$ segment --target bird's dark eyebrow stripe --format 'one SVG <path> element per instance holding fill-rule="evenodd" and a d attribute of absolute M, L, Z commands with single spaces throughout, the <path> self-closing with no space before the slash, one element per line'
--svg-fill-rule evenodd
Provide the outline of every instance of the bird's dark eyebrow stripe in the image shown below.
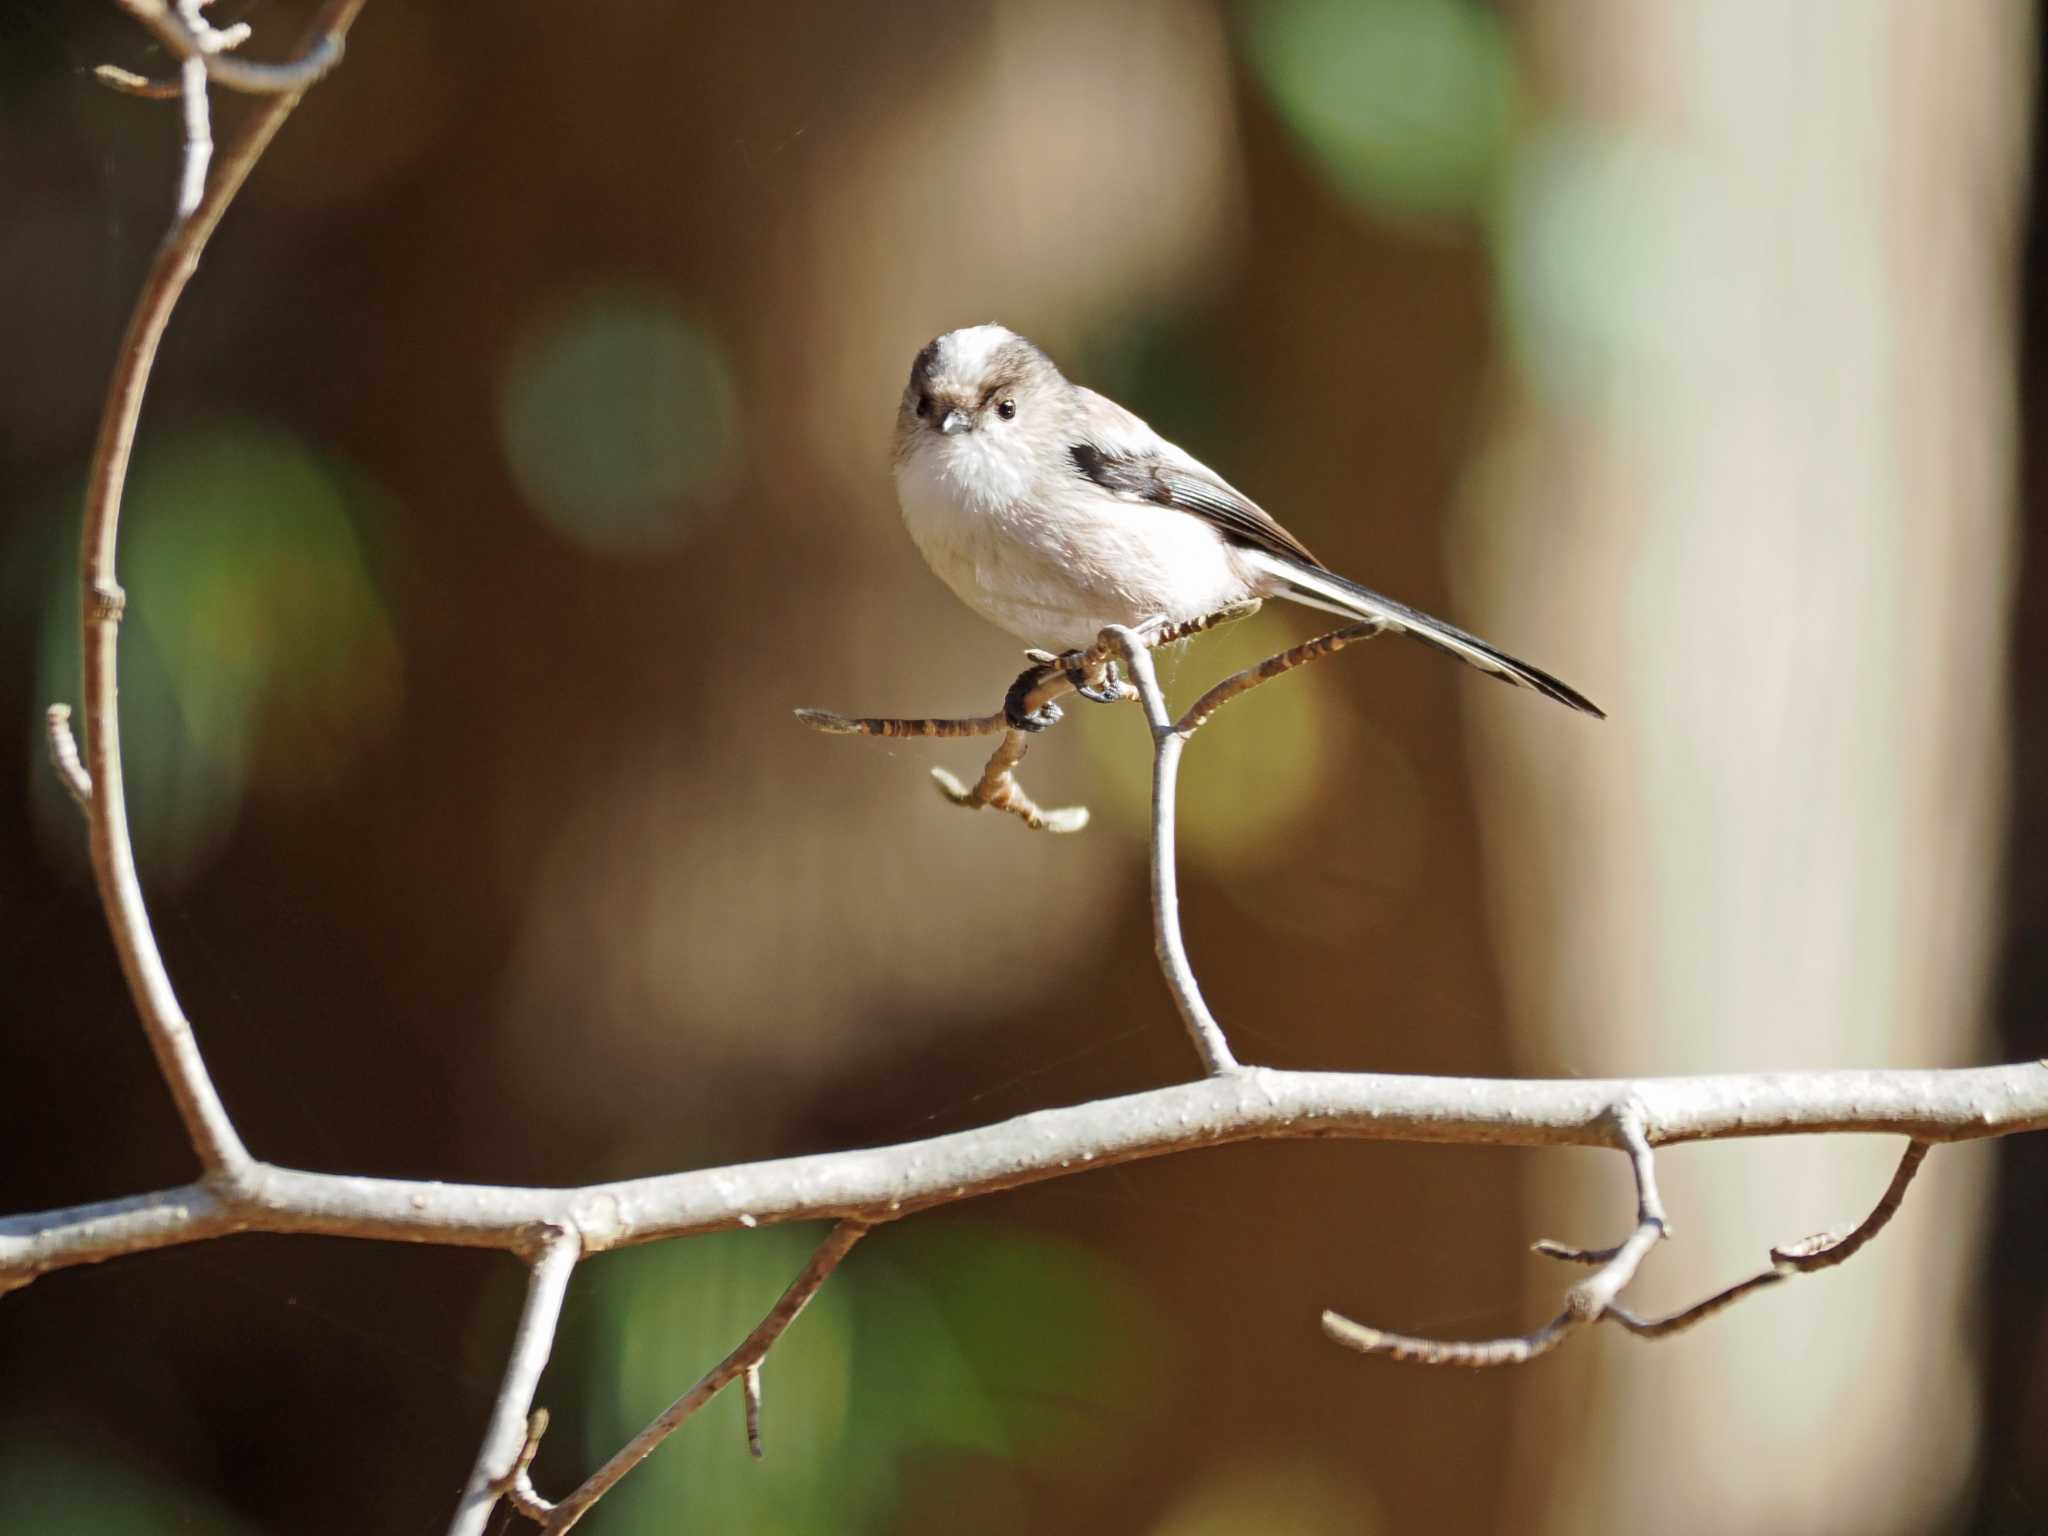
<path fill-rule="evenodd" d="M 939 347 L 938 339 L 934 339 L 921 349 L 914 360 L 910 376 L 912 385 L 921 385 L 929 382 L 938 359 Z"/>

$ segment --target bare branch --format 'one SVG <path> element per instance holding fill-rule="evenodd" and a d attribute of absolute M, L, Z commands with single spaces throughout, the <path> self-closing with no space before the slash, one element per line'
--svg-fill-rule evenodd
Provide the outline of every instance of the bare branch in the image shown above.
<path fill-rule="evenodd" d="M 543 1527 L 552 1536 L 570 1530 L 599 1498 L 736 1377 L 746 1376 L 750 1386 L 749 1437 L 755 1455 L 760 1455 L 758 1432 L 758 1375 L 760 1363 L 856 1243 L 868 1232 L 865 1223 L 843 1220 L 819 1246 L 803 1270 L 761 1322 L 724 1360 L 714 1367 L 569 1496 L 552 1507 Z"/>
<path fill-rule="evenodd" d="M 1219 1024 L 1206 1005 L 1191 967 L 1181 929 L 1177 888 L 1176 811 L 1177 773 L 1180 757 L 1188 737 L 1173 726 L 1148 648 L 1136 632 L 1122 629 L 1103 632 L 1120 646 L 1150 728 L 1154 746 L 1150 880 L 1154 924 L 1155 952 L 1169 991 L 1206 1072 L 1213 1077 L 1238 1071 L 1240 1067 Z"/>
<path fill-rule="evenodd" d="M 1215 685 L 1176 723 L 1170 717 L 1149 652 L 1257 611 L 1260 603 L 1250 600 L 1187 623 L 1105 628 L 1090 648 L 1060 656 L 1041 651 L 1026 653 L 1033 664 L 1013 684 L 1002 712 L 968 719 L 899 719 L 852 717 L 810 708 L 795 711 L 802 722 L 825 733 L 905 737 L 957 737 L 1004 733 L 978 781 L 971 787 L 943 767 L 930 772 L 948 801 L 971 809 L 994 808 L 1016 815 L 1033 829 L 1065 834 L 1082 830 L 1090 820 L 1086 807 L 1041 808 L 1016 779 L 1016 769 L 1029 748 L 1030 733 L 1015 722 L 1041 729 L 1059 719 L 1057 701 L 1086 687 L 1092 696 L 1134 698 L 1143 706 L 1154 741 L 1151 878 L 1156 952 L 1169 989 L 1205 1070 L 1212 1076 L 1237 1070 L 1239 1065 L 1221 1028 L 1204 1002 L 1187 956 L 1179 922 L 1175 850 L 1176 790 L 1179 759 L 1187 739 L 1230 700 L 1295 668 L 1337 653 L 1352 641 L 1380 632 L 1380 623 L 1354 624 L 1294 647 Z M 1114 668 L 1120 657 L 1132 681 L 1120 682 Z"/>
<path fill-rule="evenodd" d="M 1334 655 L 1356 640 L 1374 637 L 1386 627 L 1382 621 L 1370 621 L 1341 628 L 1303 643 L 1240 672 L 1210 688 L 1179 720 L 1174 728 L 1185 738 L 1201 728 L 1222 706 L 1258 686 L 1300 666 Z"/>
<path fill-rule="evenodd" d="M 1085 806 L 1041 809 L 1015 777 L 1015 769 L 1027 751 L 1030 739 L 1026 732 L 1012 728 L 1005 731 L 1004 738 L 990 758 L 980 779 L 971 788 L 944 768 L 933 767 L 930 774 L 944 796 L 953 803 L 972 809 L 987 807 L 1018 816 L 1030 829 L 1068 835 L 1086 828 L 1091 815 Z"/>
<path fill-rule="evenodd" d="M 1659 1338 L 1684 1330 L 1720 1312 L 1748 1294 L 1799 1274 L 1817 1272 L 1846 1262 L 1882 1231 L 1900 1208 L 1910 1186 L 1931 1148 L 1928 1142 L 1913 1139 L 1906 1148 L 1883 1197 L 1860 1225 L 1844 1238 L 1823 1233 L 1771 1251 L 1772 1266 L 1680 1311 L 1656 1319 L 1645 1319 L 1617 1307 L 1610 1309 L 1612 1319 L 1640 1337 Z"/>
<path fill-rule="evenodd" d="M 198 209 L 205 192 L 207 173 L 213 152 L 205 59 L 197 53 L 185 58 L 181 68 L 185 140 L 177 212 L 179 219 L 189 219 Z"/>
<path fill-rule="evenodd" d="M 2032 1063 L 1949 1071 L 1825 1072 L 1658 1079 L 1529 1081 L 1283 1071 L 1255 1067 L 1190 1083 L 1024 1115 L 1002 1123 L 913 1142 L 562 1189 L 453 1184 L 321 1174 L 255 1163 L 233 1182 L 215 1179 L 149 1195 L 0 1218 L 0 1289 L 58 1269 L 241 1231 L 310 1234 L 521 1251 L 536 1225 L 577 1229 L 586 1253 L 743 1226 L 843 1218 L 877 1224 L 926 1208 L 1104 1167 L 1206 1147 L 1253 1140 L 1328 1138 L 1397 1142 L 1623 1149 L 1610 1106 L 1634 1098 L 1651 1145 L 1774 1135 L 1875 1132 L 1945 1144 L 2048 1128 L 2048 1064 Z"/>
<path fill-rule="evenodd" d="M 506 1370 L 476 1461 L 449 1529 L 451 1536 L 483 1536 L 495 1503 L 525 1475 L 546 1425 L 543 1417 L 536 1426 L 531 1416 L 533 1398 L 552 1349 L 569 1280 L 582 1251 L 574 1231 L 553 1226 L 540 1235 L 532 1257 L 528 1292 L 509 1353 Z"/>
<path fill-rule="evenodd" d="M 549 1414 L 545 1408 L 536 1408 L 529 1417 L 525 1442 L 513 1467 L 511 1475 L 501 1495 L 517 1512 L 538 1523 L 544 1523 L 554 1506 L 538 1495 L 531 1480 L 531 1467 L 549 1425 Z"/>
<path fill-rule="evenodd" d="M 1844 1263 L 1883 1231 L 1900 1209 L 1907 1192 L 1931 1148 L 1927 1141 L 1914 1140 L 1907 1146 L 1884 1195 L 1863 1222 L 1847 1236 L 1837 1239 L 1831 1234 L 1819 1234 L 1783 1248 L 1771 1250 L 1775 1264 L 1798 1273 L 1812 1273 Z"/>
<path fill-rule="evenodd" d="M 225 154 L 211 183 L 180 215 L 153 258 L 118 353 L 104 403 L 89 473 L 81 553 L 84 671 L 83 711 L 92 795 L 89 825 L 93 869 L 117 953 L 159 1066 L 200 1163 L 209 1173 L 232 1173 L 251 1162 L 214 1088 L 156 946 L 139 884 L 129 834 L 120 758 L 117 655 L 119 623 L 125 600 L 116 578 L 115 555 L 123 488 L 147 383 L 164 329 L 209 237 L 261 154 L 300 99 L 295 92 L 268 98 L 253 110 Z M 313 37 L 343 37 L 364 0 L 328 0 L 313 26 Z M 152 0 L 123 0 L 143 20 L 170 14 Z M 204 97 L 198 90 L 188 92 L 188 109 Z"/>
<path fill-rule="evenodd" d="M 1485 1368 L 1524 1363 L 1551 1350 L 1580 1328 L 1609 1316 L 1616 1297 L 1633 1279 L 1644 1257 L 1669 1231 L 1656 1179 L 1654 1159 L 1644 1106 L 1632 1098 L 1619 1102 L 1610 1115 L 1617 1141 L 1630 1159 L 1637 1199 L 1636 1224 L 1629 1237 L 1617 1247 L 1597 1253 L 1549 1243 L 1540 1246 L 1552 1256 L 1599 1264 L 1596 1272 L 1567 1292 L 1564 1309 L 1553 1319 L 1528 1334 L 1478 1342 L 1440 1341 L 1393 1333 L 1359 1324 L 1334 1312 L 1323 1312 L 1323 1331 L 1334 1340 L 1358 1351 L 1421 1364 Z"/>
<path fill-rule="evenodd" d="M 761 1431 L 762 1385 L 762 1362 L 757 1360 L 745 1367 L 742 1380 L 745 1409 L 745 1424 L 750 1454 L 757 1460 L 763 1459 L 765 1454 Z"/>
<path fill-rule="evenodd" d="M 114 65 L 102 64 L 95 68 L 95 77 L 104 85 L 119 92 L 148 99 L 163 100 L 177 99 L 182 93 L 183 86 L 180 80 L 152 81 L 143 76 Z"/>
<path fill-rule="evenodd" d="M 852 717 L 816 708 L 799 708 L 793 712 L 801 722 L 824 734 L 843 735 L 869 735 L 890 738 L 925 738 L 946 739 L 992 735 L 1007 729 L 1001 712 L 981 717 L 953 719 L 904 719 Z"/>
<path fill-rule="evenodd" d="M 1092 697 L 1136 699 L 1136 690 L 1118 681 L 1111 665 L 1122 649 L 1118 634 L 1133 634 L 1144 648 L 1158 648 L 1250 615 L 1262 605 L 1249 599 L 1194 620 L 1169 625 L 1159 620 L 1138 632 L 1105 629 L 1090 648 L 1061 655 L 1039 650 L 1025 652 L 1032 665 L 1014 681 L 1002 710 L 987 716 L 963 718 L 901 718 L 853 717 L 814 708 L 796 709 L 797 719 L 821 733 L 899 738 L 956 738 L 1000 734 L 1004 736 L 973 787 L 943 767 L 930 770 L 944 798 L 967 809 L 993 808 L 1018 816 L 1030 829 L 1062 834 L 1081 831 L 1090 821 L 1087 807 L 1040 808 L 1016 779 L 1015 770 L 1028 750 L 1030 731 L 1045 729 L 1060 718 L 1059 701 L 1088 685 Z"/>
<path fill-rule="evenodd" d="M 197 59 L 207 79 L 231 90 L 254 95 L 301 95 L 337 65 L 343 57 L 346 31 L 362 0 L 357 0 L 346 18 L 315 27 L 293 60 L 275 64 L 232 58 L 230 51 L 249 39 L 250 29 L 245 23 L 219 30 L 206 20 L 199 5 L 183 0 L 173 7 L 162 0 L 119 0 L 120 5 L 152 32 L 181 62 L 181 81 L 153 82 L 112 66 L 101 66 L 95 73 L 102 82 L 130 94 L 161 98 L 191 94 L 192 75 L 183 66 Z"/>

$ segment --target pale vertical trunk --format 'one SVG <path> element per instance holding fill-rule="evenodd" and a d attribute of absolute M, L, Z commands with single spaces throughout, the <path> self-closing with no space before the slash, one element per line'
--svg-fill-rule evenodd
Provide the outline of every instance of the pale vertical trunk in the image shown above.
<path fill-rule="evenodd" d="M 1977 1061 L 2003 813 L 2007 601 L 2014 530 L 2014 284 L 2034 15 L 2016 0 L 1852 0 L 1796 5 L 1659 0 L 1536 0 L 1523 17 L 1552 124 L 1503 228 L 1506 315 L 1523 347 L 1517 383 L 1471 493 L 1455 570 L 1475 573 L 1462 610 L 1590 693 L 1613 714 L 1604 726 L 1472 694 L 1472 718 L 1512 768 L 1481 779 L 1496 927 L 1531 1070 L 1615 1073 Z M 1507 1530 L 1923 1531 L 1967 1478 L 1975 1432 L 1968 1294 L 1987 1158 L 1940 1152 L 1893 1232 L 1846 1271 L 1785 1287 L 1681 1340 L 1652 1346 L 1609 1335 L 1528 1377 Z M 1649 1264 L 1649 1299 L 1677 1302 L 1756 1267 L 1768 1244 L 1856 1220 L 1882 1188 L 1897 1146 L 1758 1144 L 1666 1155 L 1666 1193 L 1679 1234 Z M 1625 1215 L 1622 1169 L 1544 1161 L 1533 1204 L 1571 1240 L 1613 1241 Z M 1539 1273 L 1542 1309 L 1570 1275 Z"/>

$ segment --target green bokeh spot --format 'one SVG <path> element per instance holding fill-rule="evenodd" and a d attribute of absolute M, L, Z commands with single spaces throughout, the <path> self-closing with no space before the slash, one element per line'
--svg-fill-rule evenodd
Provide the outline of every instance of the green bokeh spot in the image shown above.
<path fill-rule="evenodd" d="M 156 879 L 185 880 L 204 866 L 254 787 L 291 799 L 330 786 L 395 720 L 402 692 L 402 657 L 380 577 L 388 553 L 378 546 L 395 521 L 389 499 L 364 477 L 272 426 L 243 422 L 210 426 L 146 444 L 138 455 L 125 500 L 118 574 L 130 598 L 120 640 L 122 744 L 125 788 L 139 856 Z M 42 571 L 39 687 L 43 698 L 77 703 L 80 681 L 76 515 L 44 525 L 55 535 L 32 552 L 26 539 L 10 552 L 10 563 Z M 37 772 L 39 821 L 57 849 L 77 844 L 76 816 L 44 768 Z M 28 749 L 41 758 L 39 731 Z"/>
<path fill-rule="evenodd" d="M 1328 753 L 1332 702 L 1325 694 L 1324 667 L 1307 667 L 1254 690 L 1228 705 L 1190 742 L 1180 770 L 1176 827 L 1185 867 L 1257 863 L 1310 812 L 1324 776 Z M 1156 654 L 1155 663 L 1175 714 L 1192 704 L 1206 687 L 1316 634 L 1316 621 L 1291 604 L 1272 603 L 1255 615 Z M 1095 777 L 1095 807 L 1139 837 L 1150 836 L 1152 758 L 1141 731 L 1119 719 L 1085 737 Z"/>
<path fill-rule="evenodd" d="M 671 546 L 697 525 L 724 489 L 736 456 L 737 410 L 729 369 L 715 344 L 659 288 L 619 284 L 589 289 L 545 308 L 524 322 L 505 361 L 498 394 L 501 446 L 521 497 L 558 533 L 579 546 L 606 553 L 630 553 Z"/>
<path fill-rule="evenodd" d="M 249 1536 L 249 1528 L 205 1496 L 160 1477 L 115 1449 L 109 1454 L 92 1454 L 72 1445 L 15 1432 L 0 1451 L 0 1526 L 9 1531 L 63 1533 L 67 1536 L 124 1536 L 137 1532 L 177 1532 L 184 1536 Z"/>
<path fill-rule="evenodd" d="M 1134 1423 L 1155 1395 L 1158 1354 L 1136 1295 L 1113 1267 L 1082 1249 L 1013 1228 L 950 1221 L 880 1231 L 857 1248 L 774 1349 L 764 1368 L 764 1462 L 753 1462 L 745 1446 L 739 1392 L 731 1388 L 606 1497 L 606 1529 L 626 1533 L 692 1529 L 853 1536 L 897 1530 L 904 1505 L 903 1466 L 914 1457 L 928 1473 L 934 1454 L 972 1458 L 978 1482 L 1071 1453 L 1103 1460 L 1120 1423 Z M 716 1235 L 621 1253 L 592 1274 L 600 1344 L 592 1353 L 588 1457 L 605 1458 L 753 1328 L 804 1263 L 822 1231 L 778 1228 Z"/>
<path fill-rule="evenodd" d="M 1518 151 L 1515 173 L 1498 222 L 1498 270 L 1506 335 L 1516 364 L 1546 403 L 1564 412 L 1596 408 L 1603 399 L 1628 398 L 1634 421 L 1647 421 L 1689 398 L 1700 369 L 1711 366 L 1746 320 L 1727 275 L 1742 249 L 1768 250 L 1771 235 L 1745 224 L 1742 208 L 1695 158 L 1653 136 L 1567 124 L 1549 126 L 1528 136 Z"/>
<path fill-rule="evenodd" d="M 1514 94 L 1513 58 L 1501 22 L 1493 12 L 1469 0 L 1259 0 L 1239 11 L 1246 58 L 1279 113 L 1341 193 L 1375 212 L 1395 219 L 1427 221 L 1482 211 L 1490 199 L 1508 143 Z"/>

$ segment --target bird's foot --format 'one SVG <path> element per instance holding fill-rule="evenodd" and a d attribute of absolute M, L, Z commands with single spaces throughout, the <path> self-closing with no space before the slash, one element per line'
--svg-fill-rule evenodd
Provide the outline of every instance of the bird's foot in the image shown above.
<path fill-rule="evenodd" d="M 1092 669 L 1082 665 L 1069 665 L 1064 668 L 1064 676 L 1078 695 L 1093 702 L 1109 704 L 1121 702 L 1128 696 L 1117 661 L 1113 658 L 1105 660 Z M 1071 658 L 1078 661 L 1080 653 L 1070 653 Z"/>
<path fill-rule="evenodd" d="M 1005 695 L 1004 716 L 1007 725 L 1014 729 L 1035 733 L 1048 729 L 1062 718 L 1063 712 L 1055 702 L 1047 701 L 1034 708 L 1030 706 L 1030 696 L 1044 681 L 1041 669 L 1035 668 L 1020 675 Z"/>

